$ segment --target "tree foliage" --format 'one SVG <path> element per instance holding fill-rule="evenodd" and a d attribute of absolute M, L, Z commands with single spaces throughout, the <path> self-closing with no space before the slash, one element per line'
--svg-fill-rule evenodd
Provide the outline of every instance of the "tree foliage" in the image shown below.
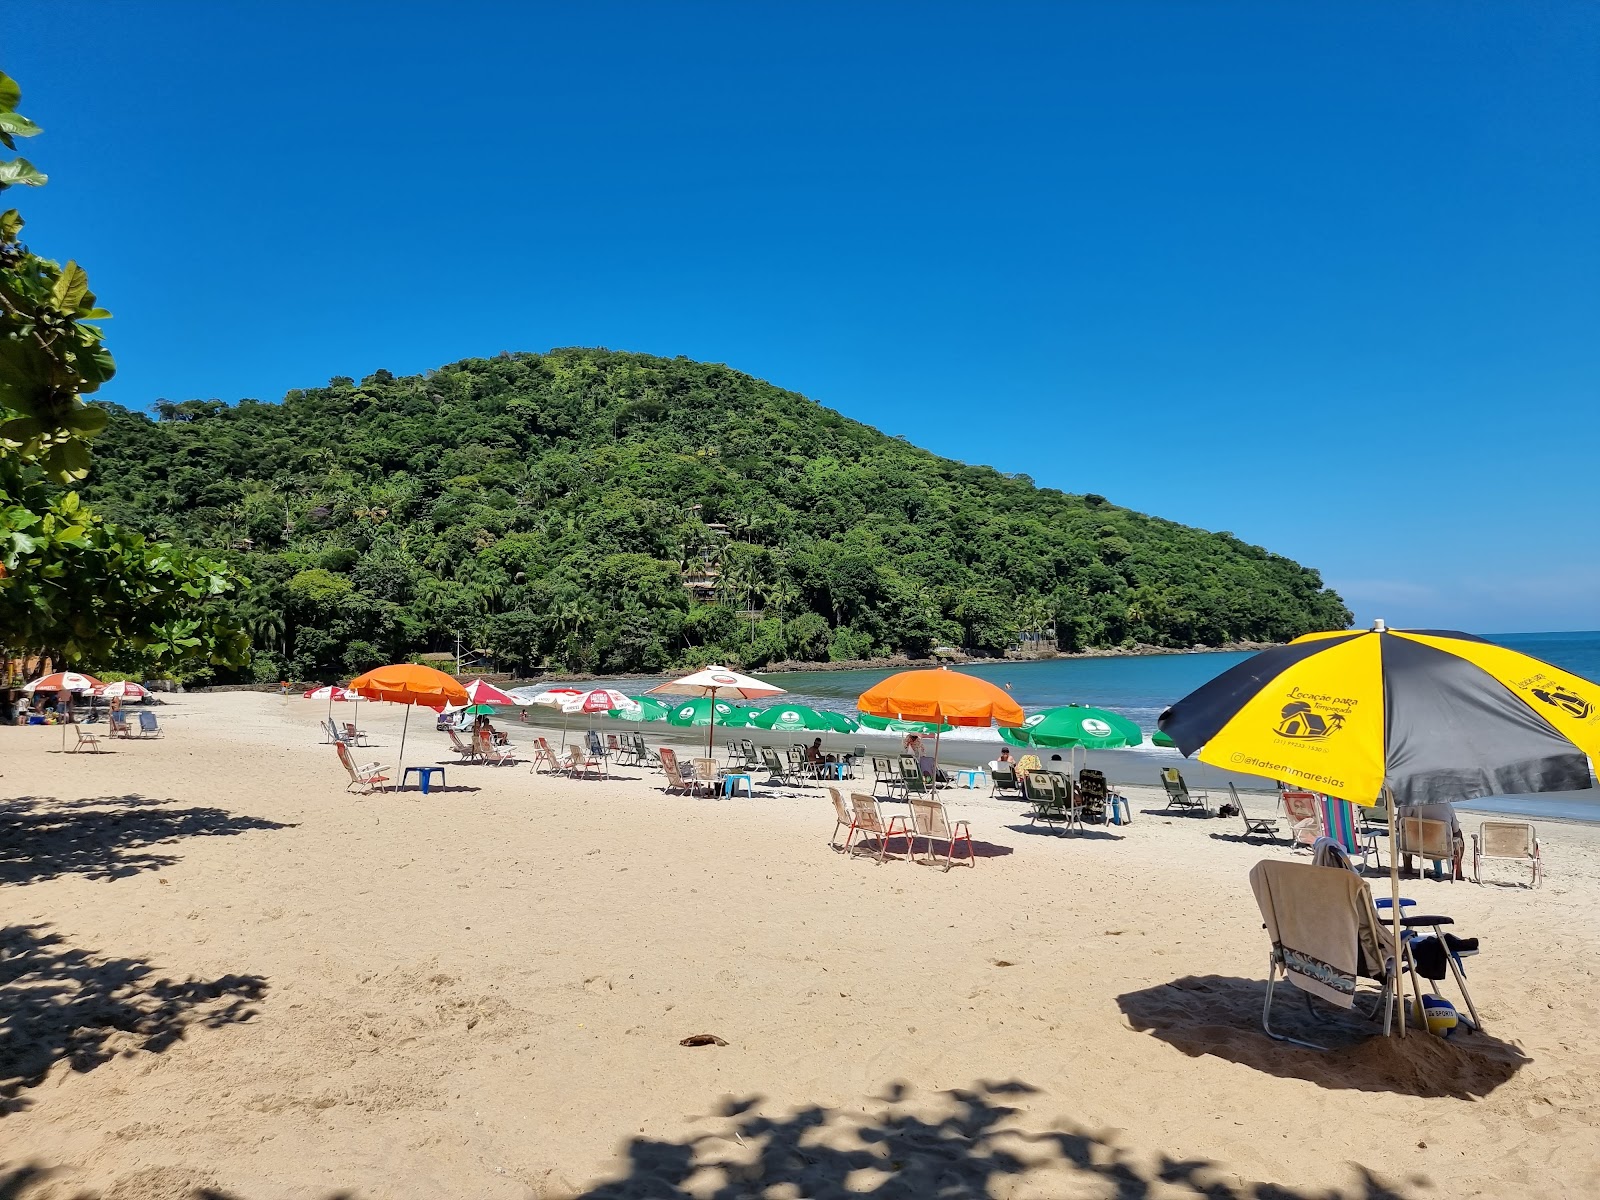
<path fill-rule="evenodd" d="M 722 658 L 755 667 L 784 657 L 816 661 L 903 652 L 920 655 L 945 642 L 987 653 L 1052 637 L 1064 648 L 1280 639 L 1349 623 L 1349 613 L 1314 571 L 1224 533 L 1209 533 L 932 455 L 774 386 L 718 365 L 582 348 L 466 361 L 403 379 L 385 371 L 288 394 L 282 403 L 158 402 L 155 417 L 116 408 L 99 448 L 91 496 L 121 521 L 235 558 L 256 582 L 238 601 L 267 677 L 327 678 L 421 651 L 451 649 L 457 634 L 514 668 L 551 665 L 606 671 L 646 671 Z"/>
<path fill-rule="evenodd" d="M 95 322 L 111 315 L 98 306 L 83 269 L 70 260 L 65 267 L 32 253 L 20 239 L 24 223 L 16 209 L 0 212 L 0 660 L 17 651 L 48 653 L 58 661 L 141 669 L 193 669 L 197 663 L 242 664 L 248 657 L 248 640 L 228 622 L 219 601 L 235 584 L 223 562 L 194 556 L 105 522 L 69 486 L 89 471 L 88 440 L 106 427 L 107 410 L 85 402 L 116 370 Z M 21 93 L 13 80 L 0 73 L 0 144 L 15 151 L 15 138 L 38 134 L 38 127 L 15 111 Z M 0 192 L 15 184 L 42 186 L 46 177 L 21 157 L 0 162 Z"/>

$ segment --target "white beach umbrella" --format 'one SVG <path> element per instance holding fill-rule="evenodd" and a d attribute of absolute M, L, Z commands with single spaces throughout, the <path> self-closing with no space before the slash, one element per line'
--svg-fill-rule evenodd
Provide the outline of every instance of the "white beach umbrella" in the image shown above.
<path fill-rule="evenodd" d="M 784 694 L 786 689 L 714 664 L 682 678 L 664 683 L 648 690 L 645 694 L 695 696 L 712 698 L 734 696 L 744 699 L 754 699 Z M 707 733 L 707 754 L 711 754 L 714 736 L 715 720 L 713 704 L 713 714 Z"/>

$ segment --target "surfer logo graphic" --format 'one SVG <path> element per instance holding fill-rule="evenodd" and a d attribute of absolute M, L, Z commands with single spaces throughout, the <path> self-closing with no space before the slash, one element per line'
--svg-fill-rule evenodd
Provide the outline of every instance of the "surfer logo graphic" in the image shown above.
<path fill-rule="evenodd" d="M 1578 719 L 1587 719 L 1593 711 L 1593 705 L 1568 689 L 1559 685 L 1551 685 L 1544 688 L 1537 687 L 1532 689 L 1532 694 L 1544 703 L 1561 709 Z"/>
<path fill-rule="evenodd" d="M 1337 712 L 1323 714 L 1314 711 L 1311 705 L 1303 701 L 1294 701 L 1282 708 L 1276 731 L 1279 735 L 1300 740 L 1322 740 L 1337 732 L 1345 722 L 1344 714 Z"/>

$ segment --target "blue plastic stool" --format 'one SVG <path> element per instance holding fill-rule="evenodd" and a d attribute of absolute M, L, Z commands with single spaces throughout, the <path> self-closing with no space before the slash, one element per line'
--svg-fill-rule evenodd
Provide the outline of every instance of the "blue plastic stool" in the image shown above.
<path fill-rule="evenodd" d="M 723 793 L 725 797 L 731 797 L 736 794 L 735 781 L 743 780 L 746 795 L 753 799 L 753 779 L 751 775 L 746 773 L 730 773 L 723 776 Z"/>
<path fill-rule="evenodd" d="M 422 794 L 426 795 L 430 793 L 431 776 L 435 771 L 439 774 L 441 787 L 446 785 L 445 771 L 443 767 L 435 766 L 409 766 L 404 769 L 401 784 L 402 789 L 413 772 L 418 773 L 420 790 Z"/>

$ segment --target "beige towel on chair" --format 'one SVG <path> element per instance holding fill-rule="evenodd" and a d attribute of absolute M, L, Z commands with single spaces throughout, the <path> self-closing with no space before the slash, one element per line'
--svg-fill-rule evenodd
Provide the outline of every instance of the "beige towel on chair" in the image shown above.
<path fill-rule="evenodd" d="M 1251 870 L 1250 881 L 1275 950 L 1280 954 L 1286 977 L 1299 988 L 1344 1008 L 1353 1007 L 1357 975 L 1381 979 L 1389 941 L 1379 929 L 1368 885 L 1349 870 L 1265 859 Z"/>

